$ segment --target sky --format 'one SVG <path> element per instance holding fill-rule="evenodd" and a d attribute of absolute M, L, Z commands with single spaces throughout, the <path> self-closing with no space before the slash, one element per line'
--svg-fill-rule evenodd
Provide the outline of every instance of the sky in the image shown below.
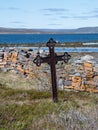
<path fill-rule="evenodd" d="M 93 27 L 98 26 L 98 0 L 0 0 L 0 27 L 15 28 L 20 28 L 43 29 L 72 29 L 84 27 Z"/>

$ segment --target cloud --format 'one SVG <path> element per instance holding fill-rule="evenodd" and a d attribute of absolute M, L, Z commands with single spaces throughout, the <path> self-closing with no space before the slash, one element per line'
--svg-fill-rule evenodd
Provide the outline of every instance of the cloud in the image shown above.
<path fill-rule="evenodd" d="M 60 16 L 63 15 L 67 12 L 68 14 L 68 9 L 60 8 L 47 8 L 45 9 L 41 9 L 42 12 L 43 10 L 43 15 L 48 16 L 54 16 L 52 17 L 56 16 Z"/>
<path fill-rule="evenodd" d="M 94 18 L 98 18 L 98 14 L 94 15 L 90 15 L 84 16 L 86 15 L 82 16 L 83 15 L 79 16 L 75 16 L 71 18 L 81 19 L 84 20 Z"/>
<path fill-rule="evenodd" d="M 61 16 L 61 18 L 66 19 L 75 19 L 86 20 L 92 18 L 98 18 L 98 14 L 96 15 L 79 15 L 67 16 Z"/>
<path fill-rule="evenodd" d="M 58 18 L 67 19 L 73 19 L 82 20 L 86 20 L 96 18 L 98 18 L 98 8 L 93 9 L 92 11 L 86 12 L 81 12 L 79 15 L 78 12 L 74 13 L 75 14 L 71 13 L 71 11 L 70 10 L 63 8 L 45 8 L 47 9 L 42 9 L 43 12 L 44 10 L 44 14 L 42 15 L 49 16 L 56 16 L 56 19 L 58 14 Z"/>
<path fill-rule="evenodd" d="M 24 22 L 17 21 L 13 21 L 9 23 L 18 24 L 22 23 Z"/>
<path fill-rule="evenodd" d="M 50 25 L 55 26 L 60 25 L 62 24 L 57 24 L 53 23 L 51 24 L 47 24 Z"/>
<path fill-rule="evenodd" d="M 11 11 L 19 11 L 25 13 L 32 13 L 32 11 L 26 10 L 20 8 L 14 7 L 9 7 L 8 9 Z"/>
<path fill-rule="evenodd" d="M 93 13 L 94 14 L 98 13 L 98 8 L 93 9 L 91 12 L 88 13 Z"/>
<path fill-rule="evenodd" d="M 98 14 L 94 15 L 92 17 L 98 18 Z"/>
<path fill-rule="evenodd" d="M 55 12 L 61 12 L 68 11 L 68 9 L 60 8 L 49 8 L 45 9 L 41 9 L 44 11 Z"/>
<path fill-rule="evenodd" d="M 70 14 L 70 12 L 68 16 L 68 12 L 66 15 L 64 15 L 59 16 L 64 19 L 71 19 L 84 20 L 95 18 L 98 18 L 98 8 L 94 8 L 96 9 L 92 9 L 91 11 L 85 12 L 81 12 L 79 15 L 77 11 L 75 14 Z"/>
<path fill-rule="evenodd" d="M 53 14 L 46 13 L 42 15 L 48 16 L 51 16 Z"/>
<path fill-rule="evenodd" d="M 12 10 L 20 10 L 20 8 L 14 7 L 10 7 L 7 9 Z"/>
<path fill-rule="evenodd" d="M 72 18 L 68 16 L 61 16 L 61 18 L 67 19 L 68 18 Z"/>
<path fill-rule="evenodd" d="M 46 16 L 53 15 L 61 15 L 69 11 L 67 10 L 69 9 L 59 8 L 48 8 L 44 9 L 40 9 L 46 13 L 44 14 L 49 14 Z"/>
<path fill-rule="evenodd" d="M 79 16 L 73 16 L 72 18 L 77 19 L 88 20 L 86 19 L 91 18 L 91 16 L 85 16 L 81 15 Z"/>
<path fill-rule="evenodd" d="M 82 13 L 82 15 L 83 13 L 85 17 L 90 18 L 98 18 L 98 8 L 96 8 L 92 10 L 91 11 Z M 85 16 L 86 15 L 88 16 Z"/>
<path fill-rule="evenodd" d="M 27 27 L 27 24 L 25 22 L 17 21 L 12 21 L 8 23 L 12 24 L 11 25 L 18 28 L 18 27 L 23 28 L 23 27 Z"/>

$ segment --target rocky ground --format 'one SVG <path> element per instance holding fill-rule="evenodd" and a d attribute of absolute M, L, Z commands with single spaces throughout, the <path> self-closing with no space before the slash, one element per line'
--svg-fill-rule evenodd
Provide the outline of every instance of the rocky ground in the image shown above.
<path fill-rule="evenodd" d="M 57 130 L 97 130 L 98 128 L 98 94 L 91 93 L 85 92 L 78 92 L 58 91 L 59 102 L 55 104 L 52 100 L 51 81 L 51 79 L 50 68 L 48 64 L 43 64 L 39 67 L 36 66 L 33 62 L 33 60 L 36 55 L 33 51 L 28 49 L 26 51 L 22 48 L 14 51 L 12 47 L 11 49 L 7 49 L 0 52 L 1 64 L 4 63 L 0 70 L 0 130 L 16 130 L 14 129 L 21 130 Z M 98 54 L 96 53 L 70 53 L 71 57 L 71 58 L 67 64 L 63 62 L 59 62 L 56 66 L 58 87 L 60 87 L 59 81 L 60 77 L 65 77 L 67 73 L 68 74 L 72 74 L 76 72 L 77 68 L 77 64 L 80 64 L 81 62 L 90 60 L 91 61 L 96 65 L 98 64 Z M 18 57 L 17 57 L 16 53 L 13 52 L 18 52 Z M 42 54 L 40 55 L 44 56 L 47 54 Z M 15 54 L 13 57 L 11 54 Z M 6 55 L 1 55 L 5 53 Z"/>
<path fill-rule="evenodd" d="M 0 63 L 2 67 L 0 69 L 0 77 L 1 83 L 2 85 L 4 81 L 9 87 L 17 88 L 32 89 L 32 88 L 42 90 L 50 90 L 51 88 L 51 81 L 50 66 L 47 64 L 41 64 L 40 68 L 39 66 L 38 68 L 33 62 L 34 58 L 36 57 L 37 51 L 33 51 L 33 50 L 27 47 L 23 48 L 13 47 L 15 48 L 11 47 L 10 48 L 6 47 L 6 48 L 0 50 Z M 67 72 L 68 75 L 69 74 L 74 74 L 77 68 L 77 62 L 81 62 L 84 56 L 85 60 L 84 61 L 92 60 L 93 57 L 93 61 L 96 61 L 96 66 L 98 63 L 98 54 L 94 52 L 92 53 L 69 53 L 71 56 L 71 58 L 67 64 L 66 65 L 63 61 L 58 63 L 56 66 L 57 79 L 58 87 L 59 85 L 59 81 L 62 76 L 64 80 Z M 41 54 L 41 56 L 45 56 L 48 54 L 42 51 Z M 61 53 L 57 54 L 60 55 Z M 22 80 L 19 80 L 20 79 Z"/>

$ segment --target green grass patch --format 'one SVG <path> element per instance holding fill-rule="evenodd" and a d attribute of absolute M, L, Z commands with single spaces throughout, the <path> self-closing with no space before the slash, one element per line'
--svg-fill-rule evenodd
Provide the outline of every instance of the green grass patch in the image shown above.
<path fill-rule="evenodd" d="M 92 94 L 85 92 L 75 92 L 63 91 L 59 91 L 58 94 L 59 102 L 57 103 L 53 103 L 52 96 L 52 92 L 50 91 L 45 91 L 29 90 L 13 89 L 2 86 L 0 88 L 0 130 L 15 130 L 13 129 L 20 130 L 29 130 L 33 129 L 40 130 L 48 129 L 48 128 L 52 130 L 53 129 L 57 129 L 58 127 L 62 128 L 62 130 L 66 129 L 65 128 L 64 124 L 62 126 L 59 122 L 63 123 L 67 124 L 65 116 L 69 110 L 71 110 L 74 112 L 70 114 L 79 114 L 75 112 L 73 111 L 80 111 L 82 111 L 81 110 L 88 115 L 89 115 L 86 110 L 93 110 L 93 106 L 94 108 L 94 110 L 98 110 L 98 94 Z"/>
<path fill-rule="evenodd" d="M 32 90 L 28 90 L 14 89 L 8 88 L 0 87 L 0 92 L 1 90 L 0 97 L 2 99 L 6 99 L 4 100 L 10 99 L 19 101 L 17 100 L 24 100 L 29 99 L 27 100 L 40 99 L 44 99 L 52 97 L 51 96 L 51 92 L 49 91 L 42 91 Z"/>

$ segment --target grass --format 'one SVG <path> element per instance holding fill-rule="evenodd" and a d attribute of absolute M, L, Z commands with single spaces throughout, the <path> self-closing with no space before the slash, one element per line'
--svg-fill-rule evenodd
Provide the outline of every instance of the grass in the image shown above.
<path fill-rule="evenodd" d="M 6 100 L 10 99 L 18 101 L 20 100 L 24 101 L 22 100 L 37 100 L 35 99 L 39 100 L 37 99 L 43 99 L 51 97 L 51 93 L 47 91 L 46 92 L 42 91 L 32 90 L 34 89 L 30 90 L 23 90 L 19 89 L 21 90 L 17 89 L 13 89 L 9 88 L 0 87 L 0 91 L 2 92 L 0 95 L 0 99 L 5 99 Z"/>
<path fill-rule="evenodd" d="M 9 80 L 9 75 L 7 74 L 1 74 L 0 77 L 0 130 L 89 130 L 97 130 L 98 126 L 98 94 L 91 93 L 85 92 L 58 91 L 58 95 L 59 101 L 58 103 L 53 103 L 52 96 L 52 92 L 48 90 L 46 91 L 41 91 L 37 90 L 32 87 L 29 89 L 28 85 L 32 85 L 33 81 L 27 81 L 27 80 L 23 82 L 22 77 L 18 77 L 14 74 L 14 80 Z M 17 86 L 13 86 L 15 81 L 19 85 L 20 83 L 21 87 Z M 28 89 L 24 89 L 27 87 Z M 12 76 L 11 74 L 10 77 Z"/>
<path fill-rule="evenodd" d="M 87 125 L 84 120 L 90 121 L 94 121 L 95 125 L 97 126 L 96 120 L 98 120 L 98 95 L 96 94 L 92 94 L 85 92 L 77 93 L 73 92 L 59 91 L 58 94 L 59 98 L 59 102 L 57 103 L 53 103 L 52 99 L 52 95 L 50 91 L 45 91 L 29 90 L 13 89 L 2 86 L 0 88 L 0 130 L 32 130 L 47 130 L 65 130 L 65 128 L 69 127 L 70 130 L 76 128 L 76 130 L 84 129 L 84 124 L 86 129 Z M 91 111 L 90 116 L 91 117 L 87 117 L 89 111 Z M 73 123 L 78 123 L 78 126 L 77 126 Z M 94 112 L 96 116 L 94 118 Z M 70 125 L 73 127 L 75 128 L 71 128 Z M 67 125 L 68 125 L 70 126 L 66 126 Z"/>

